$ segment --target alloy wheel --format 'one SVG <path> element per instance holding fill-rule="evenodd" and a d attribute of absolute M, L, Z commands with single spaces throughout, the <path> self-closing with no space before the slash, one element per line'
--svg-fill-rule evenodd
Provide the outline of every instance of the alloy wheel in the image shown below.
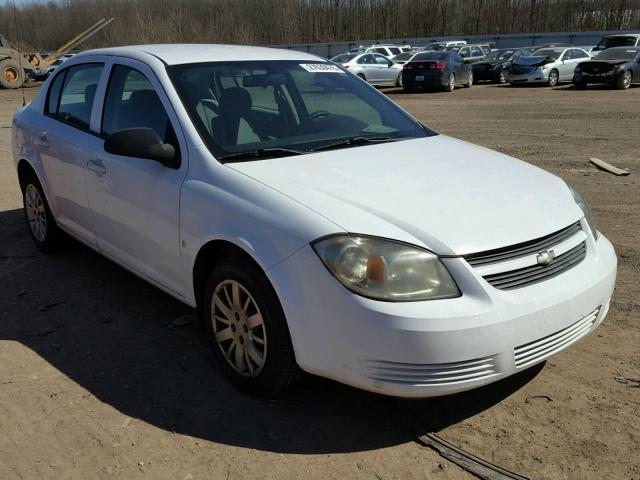
<path fill-rule="evenodd" d="M 630 87 L 631 83 L 631 78 L 632 76 L 630 71 L 625 71 L 623 75 L 623 86 L 625 89 Z"/>
<path fill-rule="evenodd" d="M 46 212 L 43 200 L 37 187 L 32 184 L 28 184 L 25 190 L 25 207 L 28 223 L 31 231 L 37 241 L 42 242 L 45 240 L 47 232 L 47 225 Z"/>
<path fill-rule="evenodd" d="M 213 300 L 211 304 L 211 320 L 216 342 L 230 366 L 239 374 L 246 377 L 255 377 L 264 369 L 267 352 L 267 336 L 262 314 L 254 298 L 244 286 L 235 280 L 224 280 L 217 285 L 213 293 Z"/>
<path fill-rule="evenodd" d="M 553 87 L 554 86 L 558 83 L 558 73 L 554 70 L 552 70 L 549 74 L 548 81 L 548 85 Z"/>

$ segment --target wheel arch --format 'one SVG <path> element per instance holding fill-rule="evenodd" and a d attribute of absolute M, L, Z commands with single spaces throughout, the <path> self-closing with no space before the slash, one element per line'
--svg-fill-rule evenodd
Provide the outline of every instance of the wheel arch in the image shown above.
<path fill-rule="evenodd" d="M 210 272 L 221 259 L 231 256 L 241 256 L 252 262 L 258 268 L 262 271 L 266 270 L 255 257 L 255 256 L 246 249 L 228 239 L 217 238 L 208 241 L 201 246 L 195 258 L 192 269 L 192 286 L 194 298 L 196 305 L 200 305 L 205 285 Z"/>
<path fill-rule="evenodd" d="M 23 158 L 18 161 L 17 167 L 17 171 L 19 184 L 22 192 L 25 187 L 25 182 L 29 175 L 32 175 L 36 177 L 42 186 L 42 182 L 40 180 L 35 168 L 31 164 L 28 160 Z"/>

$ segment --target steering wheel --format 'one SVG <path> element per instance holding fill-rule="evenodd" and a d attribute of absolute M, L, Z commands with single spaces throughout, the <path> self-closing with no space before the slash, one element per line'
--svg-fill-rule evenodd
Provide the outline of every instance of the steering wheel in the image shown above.
<path fill-rule="evenodd" d="M 319 110 L 312 113 L 308 116 L 309 120 L 313 122 L 321 119 L 331 115 L 331 113 L 327 111 L 321 110 Z"/>

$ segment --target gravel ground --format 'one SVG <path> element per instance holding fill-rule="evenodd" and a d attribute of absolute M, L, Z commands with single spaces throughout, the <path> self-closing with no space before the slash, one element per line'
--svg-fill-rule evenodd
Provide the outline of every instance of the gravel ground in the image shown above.
<path fill-rule="evenodd" d="M 613 241 L 619 257 L 619 277 L 609 317 L 597 332 L 536 368 L 493 385 L 453 397 L 410 401 L 376 396 L 318 378 L 308 378 L 298 393 L 275 403 L 250 398 L 229 387 L 215 367 L 202 334 L 189 320 L 173 321 L 191 313 L 182 305 L 81 245 L 57 256 L 43 256 L 32 246 L 21 214 L 21 198 L 10 154 L 11 116 L 22 100 L 18 91 L 0 91 L 0 433 L 0 479 L 74 478 L 234 479 L 238 478 L 329 479 L 463 479 L 472 477 L 415 440 L 422 431 L 431 431 L 483 458 L 534 479 L 640 479 L 640 389 L 617 381 L 616 377 L 640 379 L 640 175 L 640 87 L 625 92 L 600 88 L 577 92 L 567 85 L 554 88 L 515 88 L 487 85 L 449 92 L 404 94 L 391 88 L 387 94 L 434 130 L 510 154 L 557 173 L 584 194 L 592 207 L 598 227 Z M 628 177 L 615 177 L 589 166 L 588 157 L 598 157 L 633 172 Z M 36 86 L 25 91 L 29 99 L 38 91 Z"/>

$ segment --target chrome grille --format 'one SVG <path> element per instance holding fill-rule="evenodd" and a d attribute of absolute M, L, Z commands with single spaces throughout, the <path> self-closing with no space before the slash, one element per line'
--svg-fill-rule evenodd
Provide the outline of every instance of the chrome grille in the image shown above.
<path fill-rule="evenodd" d="M 556 276 L 576 265 L 584 259 L 586 255 L 586 241 L 582 243 L 565 253 L 559 256 L 549 265 L 536 265 L 506 272 L 490 275 L 483 277 L 486 281 L 496 288 L 505 290 L 523 287 L 531 284 L 540 282 Z"/>
<path fill-rule="evenodd" d="M 580 263 L 586 256 L 586 242 L 576 235 L 580 234 L 584 239 L 580 222 L 576 222 L 563 229 L 543 237 L 511 246 L 468 255 L 463 258 L 472 266 L 477 269 L 488 283 L 498 289 L 505 290 L 520 288 L 552 278 Z M 536 257 L 542 252 L 548 251 L 555 248 L 558 254 L 550 264 L 539 264 Z"/>
<path fill-rule="evenodd" d="M 537 340 L 520 346 L 514 349 L 514 357 L 516 368 L 522 368 L 535 364 L 565 348 L 578 340 L 587 334 L 596 322 L 601 308 L 600 306 L 588 315 L 570 326 L 560 331 Z"/>
<path fill-rule="evenodd" d="M 417 364 L 393 362 L 377 360 L 363 360 L 362 365 L 366 375 L 371 379 L 402 384 L 435 386 L 457 384 L 489 378 L 498 374 L 494 361 L 494 356 L 458 362 L 435 364 Z"/>
<path fill-rule="evenodd" d="M 576 234 L 582 228 L 579 221 L 561 230 L 541 238 L 507 247 L 468 255 L 464 257 L 468 263 L 475 267 L 486 264 L 509 260 L 516 258 L 525 256 L 540 252 L 556 245 Z"/>

